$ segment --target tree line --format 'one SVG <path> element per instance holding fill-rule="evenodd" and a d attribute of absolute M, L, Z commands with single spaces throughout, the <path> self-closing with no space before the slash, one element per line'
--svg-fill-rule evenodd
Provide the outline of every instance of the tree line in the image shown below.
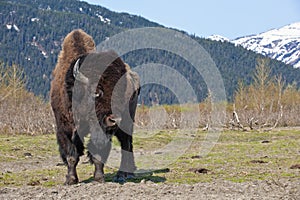
<path fill-rule="evenodd" d="M 256 68 L 252 75 L 254 81 L 249 85 L 244 84 L 243 80 L 240 80 L 237 88 L 234 93 L 234 97 L 232 102 L 218 102 L 213 105 L 210 94 L 202 101 L 198 103 L 194 103 L 167 105 L 160 105 L 157 101 L 156 96 L 153 92 L 151 97 L 154 103 L 151 107 L 143 103 L 138 106 L 135 122 L 136 128 L 145 129 L 175 129 L 184 127 L 209 129 L 211 125 L 212 107 L 225 106 L 227 110 L 222 114 L 226 115 L 225 120 L 216 125 L 222 128 L 247 131 L 256 130 L 270 130 L 277 127 L 292 126 L 300 126 L 300 92 L 295 83 L 288 83 L 284 81 L 280 75 L 274 77 L 271 73 L 269 60 L 263 59 L 258 59 L 256 63 Z M 25 86 L 26 80 L 24 70 L 16 65 L 8 66 L 2 63 L 0 65 L 0 111 L 2 114 L 0 117 L 0 133 L 15 134 L 23 133 L 28 134 L 54 133 L 55 128 L 54 117 L 49 102 L 27 90 Z"/>

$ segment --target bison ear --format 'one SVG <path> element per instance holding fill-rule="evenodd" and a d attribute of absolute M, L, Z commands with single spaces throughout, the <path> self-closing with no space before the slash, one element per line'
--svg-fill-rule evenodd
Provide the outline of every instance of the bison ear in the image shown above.
<path fill-rule="evenodd" d="M 130 96 L 131 94 L 130 101 L 131 101 L 136 98 L 137 98 L 137 97 L 140 93 L 140 79 L 137 73 L 133 71 L 129 70 L 128 72 L 127 70 L 127 84 L 128 82 L 127 87 L 128 92 L 129 90 Z"/>
<path fill-rule="evenodd" d="M 139 92 L 140 86 L 140 80 L 139 75 L 135 72 L 130 70 L 129 73 L 130 77 L 129 75 L 129 79 L 131 79 L 131 82 L 133 86 L 134 90 Z"/>

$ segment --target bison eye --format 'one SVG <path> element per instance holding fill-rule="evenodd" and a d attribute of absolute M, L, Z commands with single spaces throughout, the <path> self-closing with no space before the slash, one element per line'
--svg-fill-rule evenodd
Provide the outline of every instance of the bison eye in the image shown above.
<path fill-rule="evenodd" d="M 100 92 L 96 92 L 93 94 L 93 98 L 99 98 L 103 97 L 103 91 L 101 90 L 98 91 Z"/>

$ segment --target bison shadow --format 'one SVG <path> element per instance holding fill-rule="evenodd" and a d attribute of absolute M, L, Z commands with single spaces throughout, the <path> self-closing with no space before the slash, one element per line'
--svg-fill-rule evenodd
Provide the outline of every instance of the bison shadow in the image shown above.
<path fill-rule="evenodd" d="M 137 183 L 146 182 L 151 181 L 149 182 L 158 183 L 165 182 L 166 180 L 166 178 L 161 176 L 154 175 L 154 174 L 159 173 L 166 173 L 170 171 L 168 168 L 163 168 L 165 169 L 149 170 L 139 170 L 135 173 L 135 177 L 126 180 L 126 182 L 128 182 Z M 113 172 L 115 173 L 106 173 L 105 176 L 105 182 L 115 182 L 120 184 L 124 184 L 125 182 L 118 182 L 114 181 L 114 177 L 116 176 L 117 172 Z M 91 177 L 87 179 L 82 181 L 81 183 L 90 183 L 94 182 L 94 177 Z"/>

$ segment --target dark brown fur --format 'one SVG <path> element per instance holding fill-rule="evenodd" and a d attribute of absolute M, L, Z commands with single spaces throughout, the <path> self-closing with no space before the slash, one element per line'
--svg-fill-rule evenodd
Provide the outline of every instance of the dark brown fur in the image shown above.
<path fill-rule="evenodd" d="M 53 79 L 50 92 L 51 104 L 55 116 L 57 127 L 57 141 L 59 145 L 59 151 L 64 162 L 68 167 L 68 172 L 66 178 L 66 184 L 73 184 L 78 182 L 76 168 L 80 156 L 84 154 L 83 137 L 89 133 L 94 134 L 95 130 L 100 130 L 95 127 L 95 123 L 90 121 L 87 115 L 75 121 L 72 106 L 79 114 L 84 113 L 89 113 L 88 109 L 92 111 L 95 109 L 99 124 L 106 135 L 115 135 L 121 143 L 121 148 L 128 153 L 122 153 L 121 164 L 117 178 L 123 178 L 131 174 L 135 170 L 135 166 L 132 151 L 132 138 L 133 126 L 132 121 L 126 119 L 125 113 L 129 110 L 130 114 L 130 120 L 134 118 L 139 87 L 139 77 L 120 59 L 116 53 L 112 52 L 92 53 L 96 50 L 93 38 L 81 30 L 74 30 L 66 36 L 58 60 L 57 64 L 53 72 Z M 80 57 L 80 64 L 85 69 L 84 74 L 89 78 L 96 78 L 97 82 L 96 92 L 103 91 L 103 96 L 95 99 L 93 108 L 86 108 L 91 104 L 82 104 L 80 101 L 89 99 L 89 95 L 95 92 L 93 86 L 89 85 L 83 85 L 84 90 L 83 97 L 79 96 L 74 98 L 77 106 L 72 105 L 73 89 L 75 81 L 73 74 L 73 70 L 75 62 Z M 111 144 L 89 143 L 89 153 L 91 162 L 95 164 L 95 170 L 94 177 L 96 181 L 104 182 L 103 167 L 111 148 Z M 107 127 L 104 122 L 107 117 L 112 115 L 111 101 L 114 105 L 118 105 L 114 109 L 122 118 L 120 125 L 122 129 L 117 126 L 113 128 Z M 113 91 L 116 84 L 124 74 L 126 78 L 121 80 L 123 81 L 116 96 L 113 96 Z M 100 155 L 101 159 L 95 157 L 95 155 Z M 96 151 L 91 153 L 91 149 Z"/>

